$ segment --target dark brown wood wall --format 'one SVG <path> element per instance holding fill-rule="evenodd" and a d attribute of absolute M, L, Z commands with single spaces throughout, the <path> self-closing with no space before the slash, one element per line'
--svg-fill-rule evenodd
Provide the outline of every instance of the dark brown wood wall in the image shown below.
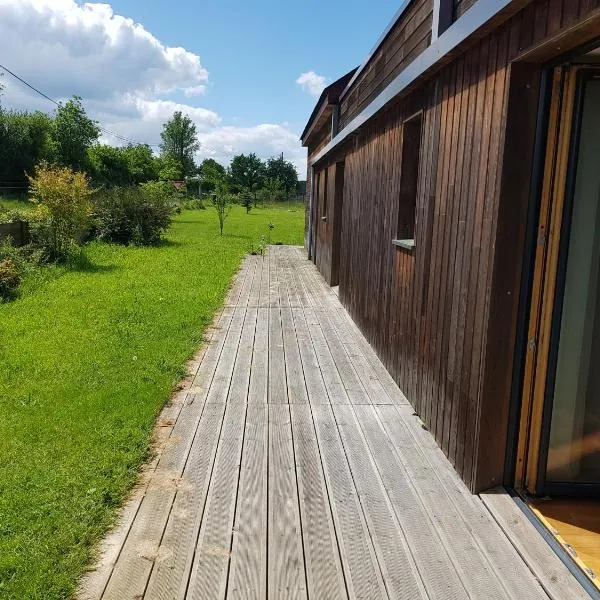
<path fill-rule="evenodd" d="M 316 259 L 316 264 L 326 281 L 330 284 L 334 283 L 332 277 L 334 264 L 333 253 L 335 249 L 333 243 L 336 226 L 335 213 L 336 183 L 336 165 L 335 164 L 316 171 L 315 176 L 317 184 L 315 188 L 316 195 L 315 199 L 317 210 L 315 216 L 315 227 L 317 244 Z"/>
<path fill-rule="evenodd" d="M 460 18 L 465 12 L 475 4 L 479 0 L 454 0 L 455 9 L 454 10 L 454 14 L 456 19 Z"/>
<path fill-rule="evenodd" d="M 331 140 L 331 128 L 330 123 L 326 123 L 322 128 L 311 137 L 308 146 L 307 179 L 307 196 L 305 206 L 305 247 L 308 251 L 309 240 L 308 236 L 310 216 L 311 196 L 313 194 L 312 181 L 312 170 L 311 166 L 314 156 L 324 148 Z M 315 247 L 313 241 L 313 249 Z"/>
<path fill-rule="evenodd" d="M 503 473 L 524 228 L 523 219 L 529 191 L 539 68 L 511 69 L 511 61 L 528 49 L 577 22 L 600 5 L 600 0 L 536 0 L 447 66 L 415 92 L 372 120 L 354 141 L 346 155 L 340 271 L 340 297 L 463 479 L 474 492 L 501 483 Z M 425 111 L 423 153 L 417 213 L 416 247 L 412 252 L 392 246 L 397 219 L 403 120 L 421 108 Z M 518 119 L 518 105 L 527 119 Z M 507 128 L 507 114 L 513 115 Z"/>
<path fill-rule="evenodd" d="M 385 40 L 353 85 L 351 89 L 342 100 L 340 107 L 340 128 L 344 127 L 365 107 L 409 64 L 430 45 L 433 14 L 433 0 L 414 0 L 403 15 L 390 32 Z"/>

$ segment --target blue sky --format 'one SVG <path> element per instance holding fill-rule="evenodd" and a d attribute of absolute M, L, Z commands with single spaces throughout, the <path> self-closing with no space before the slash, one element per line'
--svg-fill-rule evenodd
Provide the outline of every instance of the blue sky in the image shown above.
<path fill-rule="evenodd" d="M 83 96 L 87 108 L 108 127 L 124 135 L 152 143 L 158 141 L 161 122 L 172 108 L 189 108 L 201 132 L 202 147 L 198 159 L 210 155 L 225 163 L 236 152 L 254 150 L 264 157 L 283 150 L 302 170 L 304 153 L 296 140 L 317 99 L 296 82 L 301 73 L 312 72 L 330 82 L 360 63 L 398 8 L 399 0 L 379 0 L 375 2 L 305 0 L 300 2 L 222 0 L 208 3 L 188 0 L 113 0 L 109 6 L 85 6 L 72 0 L 0 0 L 0 53 L 7 66 L 59 99 L 77 93 Z M 4 77 L 7 86 L 3 103 L 12 106 L 44 109 L 44 103 Z M 19 27 L 30 35 L 19 35 Z"/>

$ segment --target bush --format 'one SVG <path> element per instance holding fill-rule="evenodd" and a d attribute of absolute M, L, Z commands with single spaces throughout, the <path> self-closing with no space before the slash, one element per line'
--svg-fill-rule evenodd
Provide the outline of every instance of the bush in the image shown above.
<path fill-rule="evenodd" d="M 6 258 L 0 261 L 0 299 L 4 300 L 8 300 L 14 297 L 21 282 L 21 275 L 17 267 L 17 266 L 11 258 Z"/>
<path fill-rule="evenodd" d="M 147 245 L 154 245 L 161 241 L 162 235 L 169 227 L 174 209 L 172 199 L 168 184 L 154 182 L 135 187 L 115 188 L 97 193 L 94 199 L 97 234 L 99 238 L 109 241 L 124 244 Z"/>
<path fill-rule="evenodd" d="M 37 208 L 28 215 L 31 223 L 32 239 L 44 251 L 48 260 L 65 261 L 74 250 L 78 249 L 90 226 L 91 205 L 90 200 L 91 190 L 85 173 L 75 172 L 67 167 L 51 167 L 43 163 L 36 168 L 34 177 L 29 177 L 31 197 Z"/>
<path fill-rule="evenodd" d="M 187 210 L 205 210 L 206 208 L 203 201 L 200 199 L 193 199 L 189 200 L 182 201 L 180 205 L 182 209 Z"/>

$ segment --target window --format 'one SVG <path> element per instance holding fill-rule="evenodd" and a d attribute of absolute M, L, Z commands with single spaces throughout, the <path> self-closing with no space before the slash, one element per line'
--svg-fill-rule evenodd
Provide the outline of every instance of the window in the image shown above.
<path fill-rule="evenodd" d="M 455 19 L 455 5 L 458 1 L 460 4 L 460 0 L 435 0 L 433 32 L 433 37 L 436 38 L 440 36 L 451 26 Z"/>
<path fill-rule="evenodd" d="M 393 242 L 398 246 L 410 249 L 414 247 L 416 212 L 416 207 L 418 195 L 422 131 L 423 119 L 423 113 L 419 112 L 405 121 L 403 125 L 403 131 L 400 190 L 396 238 Z"/>
<path fill-rule="evenodd" d="M 328 218 L 328 168 L 323 169 L 320 181 L 322 184 L 322 188 L 320 191 L 322 202 L 322 209 L 321 222 L 327 222 Z"/>

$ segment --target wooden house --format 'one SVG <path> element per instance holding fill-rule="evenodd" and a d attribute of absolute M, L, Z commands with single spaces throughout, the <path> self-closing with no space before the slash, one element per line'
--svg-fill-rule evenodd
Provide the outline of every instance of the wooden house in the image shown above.
<path fill-rule="evenodd" d="M 324 91 L 301 138 L 309 153 L 306 245 L 310 257 L 330 284 L 338 287 L 341 300 L 469 488 L 475 493 L 502 484 L 536 495 L 598 495 L 600 488 L 600 210 L 600 23 L 600 0 L 406 0 L 363 64 Z"/>

